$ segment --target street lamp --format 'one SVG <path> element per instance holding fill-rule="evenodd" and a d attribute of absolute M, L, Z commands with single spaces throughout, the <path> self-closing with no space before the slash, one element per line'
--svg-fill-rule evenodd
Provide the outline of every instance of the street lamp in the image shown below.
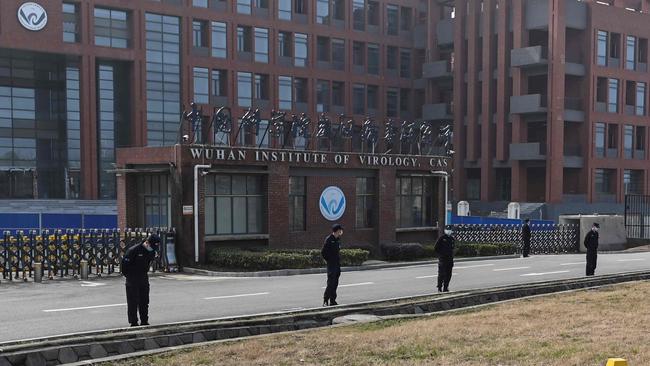
<path fill-rule="evenodd" d="M 449 206 L 448 195 L 448 183 L 449 173 L 445 171 L 431 171 L 432 175 L 445 178 L 444 179 L 445 185 L 445 200 L 444 198 L 445 208 L 444 226 L 445 228 L 448 224 L 450 220 L 449 215 L 450 217 L 450 212 L 451 210 Z"/>

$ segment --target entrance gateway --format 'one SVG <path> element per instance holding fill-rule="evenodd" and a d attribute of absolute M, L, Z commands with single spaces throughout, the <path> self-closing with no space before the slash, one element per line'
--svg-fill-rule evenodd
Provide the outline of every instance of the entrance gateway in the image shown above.
<path fill-rule="evenodd" d="M 211 250 L 221 247 L 319 248 L 332 223 L 336 221 L 346 227 L 345 246 L 376 246 L 388 242 L 410 242 L 433 243 L 444 223 L 445 207 L 445 186 L 441 172 L 451 173 L 451 162 L 448 157 L 399 154 L 320 151 L 214 145 L 178 144 L 170 147 L 143 147 L 119 149 L 117 155 L 118 214 L 120 227 L 140 227 L 153 222 L 177 228 L 178 260 L 183 264 L 205 261 Z M 198 242 L 195 248 L 194 217 L 198 213 Z M 197 203 L 194 202 L 195 169 L 198 188 Z"/>

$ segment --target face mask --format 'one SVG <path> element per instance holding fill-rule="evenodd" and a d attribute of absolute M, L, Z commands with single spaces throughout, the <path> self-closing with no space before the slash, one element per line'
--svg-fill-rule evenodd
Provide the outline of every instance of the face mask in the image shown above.
<path fill-rule="evenodd" d="M 444 230 L 445 234 L 447 235 L 451 235 L 452 233 L 452 231 L 450 230 Z"/>
<path fill-rule="evenodd" d="M 153 247 L 149 246 L 144 247 L 146 248 L 148 252 L 150 252 L 154 251 Z"/>
<path fill-rule="evenodd" d="M 596 232 L 598 232 L 598 228 L 593 228 L 592 230 Z"/>

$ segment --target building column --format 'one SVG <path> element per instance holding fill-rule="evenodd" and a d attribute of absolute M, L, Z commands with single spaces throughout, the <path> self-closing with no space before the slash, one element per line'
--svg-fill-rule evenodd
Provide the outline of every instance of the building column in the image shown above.
<path fill-rule="evenodd" d="M 551 0 L 549 4 L 549 43 L 548 88 L 547 143 L 546 192 L 546 202 L 553 203 L 561 202 L 563 194 L 564 150 L 564 123 L 565 75 L 566 38 L 565 4 L 565 0 Z"/>
<path fill-rule="evenodd" d="M 512 167 L 511 172 L 512 176 L 511 181 L 511 200 L 519 202 L 526 201 L 526 168 L 521 161 L 515 160 L 511 160 Z M 524 34 L 525 30 L 523 22 L 525 14 L 523 0 L 512 0 L 513 36 L 513 49 L 523 47 L 526 35 Z M 511 115 L 512 121 L 512 143 L 522 142 L 525 136 L 526 130 L 521 116 L 517 114 Z M 523 88 L 522 72 L 521 68 L 512 68 L 512 78 L 513 82 L 512 95 L 515 96 L 521 95 Z"/>
<path fill-rule="evenodd" d="M 506 136 L 506 120 L 509 116 L 509 110 L 507 109 L 509 96 L 508 92 L 509 78 L 509 59 L 510 49 L 508 44 L 509 32 L 507 20 L 498 22 L 497 59 L 497 90 L 496 121 L 496 160 L 503 161 L 509 160 L 507 154 L 508 150 Z M 508 19 L 508 5 L 506 0 L 497 0 L 498 7 L 498 19 Z"/>
<path fill-rule="evenodd" d="M 495 178 L 495 172 L 493 165 L 492 147 L 494 143 L 493 135 L 494 129 L 492 125 L 492 119 L 494 112 L 492 104 L 492 96 L 496 91 L 492 87 L 494 69 L 495 65 L 492 61 L 492 53 L 497 51 L 494 41 L 493 31 L 494 13 L 496 0 L 485 0 L 484 7 L 482 15 L 483 19 L 483 54 L 478 56 L 483 58 L 483 67 L 482 100 L 478 102 L 482 104 L 481 139 L 476 143 L 480 143 L 481 149 L 481 158 L 480 162 L 481 170 L 481 180 L 480 197 L 481 201 L 490 201 L 494 198 Z"/>
<path fill-rule="evenodd" d="M 394 243 L 396 240 L 396 218 L 395 214 L 396 202 L 396 168 L 383 168 L 379 170 L 377 192 L 378 223 L 377 232 L 379 246 L 383 243 Z"/>
<path fill-rule="evenodd" d="M 468 45 L 467 54 L 467 113 L 466 120 L 467 126 L 466 145 L 467 153 L 466 160 L 474 162 L 480 157 L 480 143 L 477 139 L 479 118 L 477 105 L 481 102 L 478 97 L 478 63 L 478 59 L 483 56 L 478 54 L 479 27 L 478 26 L 480 15 L 480 1 L 469 1 L 469 12 L 466 20 L 467 24 L 466 32 Z M 461 70 L 461 80 L 464 80 L 464 74 Z M 463 123 L 463 115 L 458 122 Z M 465 34 L 464 30 L 461 34 Z"/>
<path fill-rule="evenodd" d="M 467 1 L 456 1 L 454 25 L 454 57 L 453 86 L 453 95 L 454 105 L 453 109 L 454 125 L 453 143 L 455 151 L 453 162 L 453 181 L 454 191 L 452 196 L 454 201 L 465 199 L 466 195 L 466 173 L 464 167 L 464 163 L 466 155 L 466 150 L 465 146 L 469 143 L 467 137 L 467 132 L 463 123 L 464 117 L 465 105 L 467 102 L 464 91 L 466 88 L 464 81 L 464 66 L 467 56 L 464 41 Z"/>
<path fill-rule="evenodd" d="M 269 237 L 268 243 L 269 249 L 277 248 L 281 248 L 289 243 L 289 231 L 287 226 L 287 222 L 289 217 L 289 166 L 282 164 L 272 164 L 268 166 L 269 173 L 267 180 L 267 225 Z"/>
<path fill-rule="evenodd" d="M 81 57 L 80 68 L 80 111 L 81 123 L 80 127 L 81 141 L 81 159 L 82 199 L 98 199 L 98 175 L 99 177 L 98 150 L 97 120 L 96 61 L 94 57 L 85 55 Z"/>

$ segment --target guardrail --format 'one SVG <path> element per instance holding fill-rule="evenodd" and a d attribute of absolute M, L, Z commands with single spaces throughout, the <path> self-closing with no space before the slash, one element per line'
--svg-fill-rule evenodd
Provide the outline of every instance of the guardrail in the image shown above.
<path fill-rule="evenodd" d="M 170 270 L 170 266 L 175 265 L 174 254 L 168 251 L 173 251 L 174 245 L 168 250 L 168 244 L 173 244 L 175 239 L 175 232 L 173 228 L 147 228 L 143 229 L 64 230 L 55 230 L 5 231 L 0 238 L 0 271 L 3 279 L 16 280 L 21 279 L 25 281 L 35 275 L 35 268 L 40 268 L 40 276 L 50 278 L 71 276 L 78 278 L 81 274 L 82 263 L 87 263 L 90 274 L 100 276 L 104 274 L 112 274 L 118 270 L 122 258 L 127 249 L 134 245 L 141 243 L 151 233 L 159 234 L 162 242 L 153 264 L 154 270 Z"/>

